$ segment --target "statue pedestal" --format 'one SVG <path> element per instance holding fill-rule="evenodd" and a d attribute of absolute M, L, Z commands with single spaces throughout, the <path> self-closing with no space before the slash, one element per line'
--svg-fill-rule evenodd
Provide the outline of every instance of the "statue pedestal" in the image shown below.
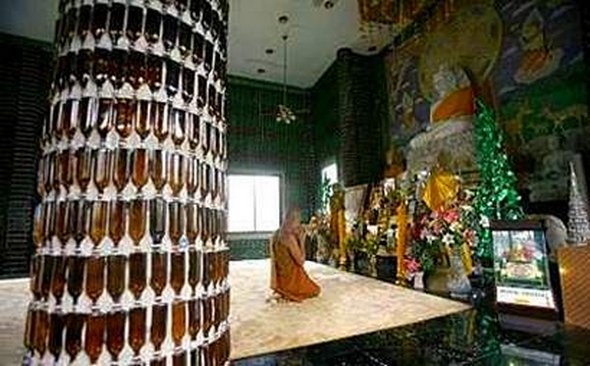
<path fill-rule="evenodd" d="M 464 117 L 460 119 L 450 120 L 437 124 L 428 130 L 417 135 L 410 141 L 407 159 L 409 172 L 418 172 L 424 170 L 429 170 L 437 163 L 440 154 L 446 159 L 444 167 L 462 176 L 466 182 L 472 182 L 477 179 L 478 171 L 476 159 L 473 132 L 473 122 L 471 117 Z"/>

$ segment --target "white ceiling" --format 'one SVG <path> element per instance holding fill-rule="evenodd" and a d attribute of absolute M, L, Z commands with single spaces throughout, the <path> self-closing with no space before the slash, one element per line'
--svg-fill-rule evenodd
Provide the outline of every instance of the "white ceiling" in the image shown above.
<path fill-rule="evenodd" d="M 281 35 L 288 32 L 288 84 L 300 87 L 311 87 L 334 60 L 338 49 L 344 47 L 351 47 L 357 52 L 368 53 L 368 48 L 374 44 L 379 51 L 392 37 L 387 29 L 370 37 L 365 37 L 360 30 L 357 0 L 337 0 L 333 8 L 327 9 L 319 4 L 324 0 L 230 0 L 229 53 L 229 62 L 228 69 L 230 74 L 274 82 L 283 82 L 283 49 Z M 0 32 L 8 33 L 45 41 L 52 41 L 58 0 L 0 0 Z M 290 17 L 287 26 L 279 25 L 278 17 L 285 14 Z M 276 51 L 271 56 L 265 53 L 266 48 L 272 48 Z M 256 71 L 261 68 L 265 69 L 266 73 L 260 74 Z"/>

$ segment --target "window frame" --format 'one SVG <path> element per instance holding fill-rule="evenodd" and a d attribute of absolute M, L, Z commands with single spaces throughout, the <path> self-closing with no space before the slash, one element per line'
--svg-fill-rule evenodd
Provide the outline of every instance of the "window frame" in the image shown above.
<path fill-rule="evenodd" d="M 279 178 L 279 223 L 281 222 L 284 214 L 285 200 L 285 180 L 283 171 L 263 169 L 229 169 L 227 175 L 228 181 L 230 176 L 235 175 L 258 176 L 273 176 Z M 270 237 L 274 231 L 229 231 L 229 227 L 227 234 L 229 240 L 243 240 L 266 239 Z M 229 201 L 231 197 L 229 193 L 229 181 L 228 184 L 228 200 L 227 204 L 228 214 L 229 216 Z"/>

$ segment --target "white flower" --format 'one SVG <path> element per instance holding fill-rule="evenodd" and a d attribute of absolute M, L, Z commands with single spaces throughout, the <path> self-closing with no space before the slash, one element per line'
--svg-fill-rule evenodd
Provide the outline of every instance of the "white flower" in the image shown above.
<path fill-rule="evenodd" d="M 454 241 L 454 236 L 451 234 L 445 234 L 442 239 L 442 242 L 447 245 L 451 245 Z"/>
<path fill-rule="evenodd" d="M 450 225 L 450 229 L 454 232 L 460 232 L 462 230 L 462 226 L 460 222 L 454 222 Z"/>
<path fill-rule="evenodd" d="M 462 205 L 461 208 L 464 211 L 468 212 L 472 212 L 474 210 L 473 206 L 469 205 Z"/>
<path fill-rule="evenodd" d="M 487 216 L 481 216 L 480 220 L 480 224 L 481 226 L 486 228 L 490 226 L 490 222 Z"/>
<path fill-rule="evenodd" d="M 436 236 L 432 235 L 427 235 L 426 238 L 427 242 L 430 243 L 434 242 L 437 239 Z"/>

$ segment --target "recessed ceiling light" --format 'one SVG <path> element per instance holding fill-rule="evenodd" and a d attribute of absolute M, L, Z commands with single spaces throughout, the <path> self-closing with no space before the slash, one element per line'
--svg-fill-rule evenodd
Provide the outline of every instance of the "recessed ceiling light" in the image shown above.
<path fill-rule="evenodd" d="M 288 22 L 289 18 L 287 15 L 281 15 L 278 19 L 279 23 L 282 24 L 286 24 Z"/>
<path fill-rule="evenodd" d="M 274 54 L 274 49 L 270 48 L 267 48 L 265 51 L 265 53 L 269 55 Z"/>
<path fill-rule="evenodd" d="M 327 0 L 324 2 L 324 6 L 326 9 L 330 9 L 334 7 L 334 2 L 331 0 Z"/>
<path fill-rule="evenodd" d="M 257 71 L 257 73 L 262 74 L 263 74 L 267 71 L 263 68 L 258 68 Z"/>

